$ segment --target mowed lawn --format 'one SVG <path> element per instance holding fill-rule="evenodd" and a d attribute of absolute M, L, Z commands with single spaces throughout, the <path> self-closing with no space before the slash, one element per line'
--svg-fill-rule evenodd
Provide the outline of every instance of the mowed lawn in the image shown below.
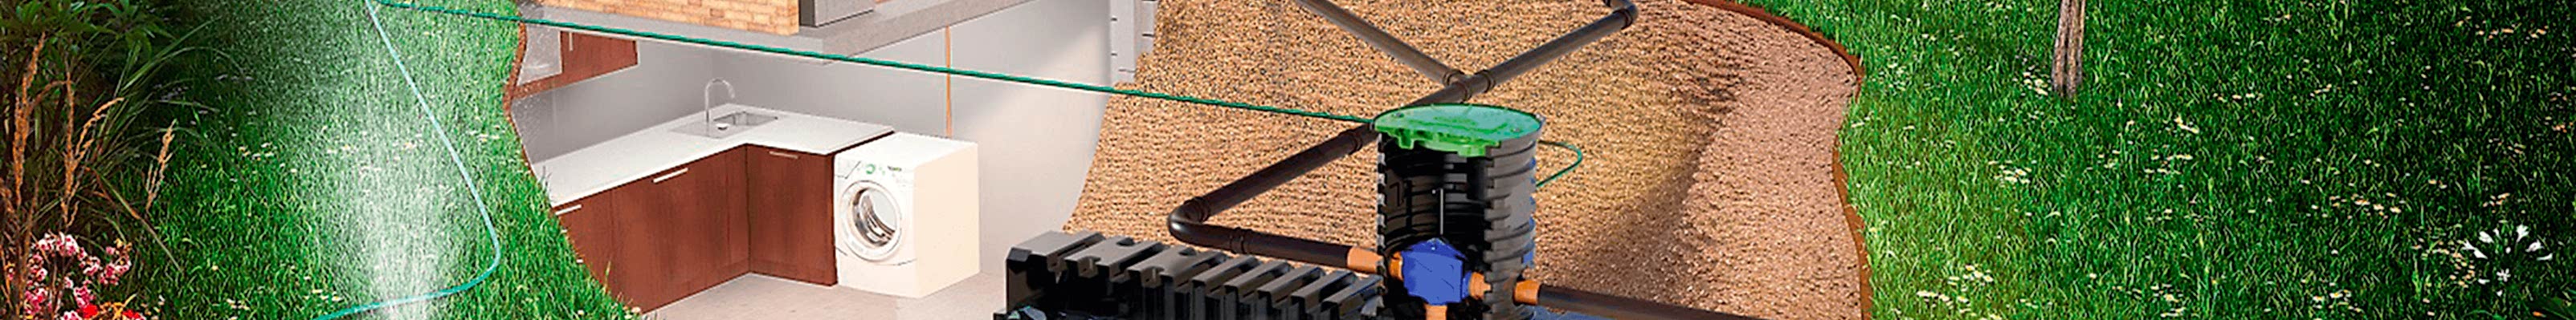
<path fill-rule="evenodd" d="M 1869 71 L 1842 135 L 1853 200 L 1864 217 L 1878 319 L 1940 318 L 2475 319 L 2535 317 L 2545 304 L 2576 295 L 2569 240 L 2576 235 L 2576 122 L 2576 10 L 2557 1 L 2091 1 L 2085 66 L 2091 76 L 2078 99 L 2044 95 L 2057 0 L 1952 1 L 1867 0 L 1818 2 L 1752 1 L 1816 28 L 1860 54 Z"/>
<path fill-rule="evenodd" d="M 152 255 L 143 267 L 166 319 L 307 319 L 350 306 L 429 292 L 467 281 L 489 261 L 491 249 L 473 199 L 439 137 L 452 138 L 498 225 L 504 261 L 489 282 L 450 298 L 400 307 L 356 318 L 526 319 L 627 317 L 624 307 L 612 301 L 575 261 L 548 211 L 539 183 L 529 174 L 503 109 L 502 92 L 516 40 L 515 25 L 383 8 L 384 26 L 420 81 L 420 89 L 447 129 L 434 132 L 366 17 L 367 1 L 358 0 L 226 1 L 170 1 L 188 21 L 210 23 L 194 43 L 224 51 L 222 56 L 200 55 L 186 67 L 200 77 L 187 94 L 214 107 L 211 111 L 170 115 L 193 125 L 181 142 L 155 223 L 174 254 Z M 510 0 L 419 0 L 423 2 L 499 13 L 515 10 Z"/>

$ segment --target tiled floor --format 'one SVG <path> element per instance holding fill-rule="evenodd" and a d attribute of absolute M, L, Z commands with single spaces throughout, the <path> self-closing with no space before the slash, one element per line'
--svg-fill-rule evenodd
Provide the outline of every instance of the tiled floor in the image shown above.
<path fill-rule="evenodd" d="M 988 319 L 1002 307 L 1005 283 L 1002 276 L 995 274 L 979 274 L 941 291 L 920 299 L 907 299 L 843 287 L 825 287 L 762 275 L 752 274 L 739 277 L 651 312 L 646 317 L 653 319 L 792 319 L 925 320 Z"/>

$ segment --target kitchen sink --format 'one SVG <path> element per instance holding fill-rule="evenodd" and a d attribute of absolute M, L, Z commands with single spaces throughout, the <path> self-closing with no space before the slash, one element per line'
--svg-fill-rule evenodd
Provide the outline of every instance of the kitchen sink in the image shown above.
<path fill-rule="evenodd" d="M 779 119 L 779 116 L 759 114 L 745 111 L 732 113 L 717 117 L 710 121 L 700 121 L 679 126 L 673 131 L 682 133 L 711 138 L 721 139 Z"/>

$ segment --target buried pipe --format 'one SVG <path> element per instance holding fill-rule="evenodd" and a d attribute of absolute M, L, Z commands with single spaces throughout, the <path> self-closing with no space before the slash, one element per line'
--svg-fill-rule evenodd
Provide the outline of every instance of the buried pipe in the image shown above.
<path fill-rule="evenodd" d="M 1487 91 L 1498 85 L 1601 39 L 1633 25 L 1636 15 L 1636 6 L 1629 0 L 1605 0 L 1605 5 L 1613 8 L 1612 13 L 1484 70 L 1453 81 L 1431 94 L 1407 104 L 1407 106 L 1441 103 L 1458 103 Z"/>
<path fill-rule="evenodd" d="M 1376 141 L 1380 134 L 1370 125 L 1362 125 L 1344 131 L 1331 138 L 1202 195 L 1185 201 L 1168 216 L 1169 232 L 1178 240 L 1195 245 L 1240 253 L 1274 257 L 1321 265 L 1341 265 L 1352 250 L 1347 246 L 1205 223 L 1209 218 L 1333 161 L 1356 152 L 1363 147 Z"/>
<path fill-rule="evenodd" d="M 1454 82 L 1463 76 L 1462 72 L 1438 61 L 1412 46 L 1405 43 L 1341 7 L 1326 0 L 1295 0 L 1297 4 L 1321 17 L 1353 35 L 1364 43 L 1386 54 L 1398 62 L 1442 84 Z"/>
<path fill-rule="evenodd" d="M 1535 301 L 1524 302 L 1592 316 L 1626 320 L 1653 319 L 1745 320 L 1758 319 L 1752 317 L 1684 307 L 1612 295 L 1572 289 L 1550 285 L 1538 284 L 1532 281 L 1524 281 L 1520 287 L 1533 293 L 1523 294 L 1521 289 L 1515 289 L 1516 300 L 1530 294 Z"/>

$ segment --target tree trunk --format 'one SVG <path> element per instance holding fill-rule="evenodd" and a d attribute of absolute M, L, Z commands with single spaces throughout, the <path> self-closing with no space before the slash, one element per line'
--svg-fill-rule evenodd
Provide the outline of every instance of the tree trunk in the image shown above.
<path fill-rule="evenodd" d="M 2051 77 L 2051 91 L 2056 94 L 2069 97 L 2074 96 L 2083 81 L 2082 61 L 2085 0 L 2061 0 L 2057 32 L 2055 39 L 2053 62 Z"/>

